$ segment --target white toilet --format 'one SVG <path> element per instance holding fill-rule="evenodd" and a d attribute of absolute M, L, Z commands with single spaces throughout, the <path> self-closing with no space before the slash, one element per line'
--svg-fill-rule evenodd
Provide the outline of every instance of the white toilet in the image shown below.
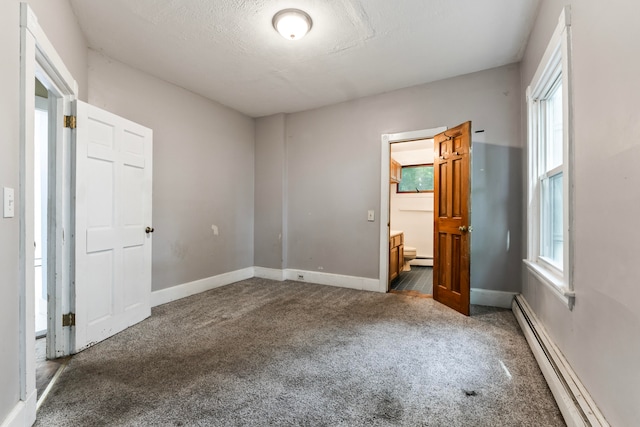
<path fill-rule="evenodd" d="M 407 246 L 404 246 L 403 250 L 404 260 L 404 264 L 403 271 L 411 271 L 410 265 L 410 261 L 416 258 L 417 256 L 417 252 L 416 248 Z"/>

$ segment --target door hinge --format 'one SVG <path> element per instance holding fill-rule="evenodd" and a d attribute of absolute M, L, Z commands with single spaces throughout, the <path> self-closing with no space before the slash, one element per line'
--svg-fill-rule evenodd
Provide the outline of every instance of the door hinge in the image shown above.
<path fill-rule="evenodd" d="M 63 314 L 62 319 L 62 326 L 64 327 L 71 326 L 75 326 L 75 313 L 70 313 L 66 314 Z"/>
<path fill-rule="evenodd" d="M 76 128 L 76 123 L 77 121 L 76 116 L 64 116 L 64 127 L 74 129 Z"/>

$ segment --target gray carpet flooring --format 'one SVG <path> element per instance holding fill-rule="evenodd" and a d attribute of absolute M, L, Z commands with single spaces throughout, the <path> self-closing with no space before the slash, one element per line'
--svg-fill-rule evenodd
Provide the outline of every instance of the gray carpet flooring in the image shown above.
<path fill-rule="evenodd" d="M 73 357 L 38 412 L 36 426 L 239 426 L 244 425 L 373 426 L 563 426 L 564 422 L 511 311 L 473 306 L 471 318 L 463 316 L 430 299 L 366 292 L 302 283 L 250 279 L 154 308 L 151 318 Z"/>

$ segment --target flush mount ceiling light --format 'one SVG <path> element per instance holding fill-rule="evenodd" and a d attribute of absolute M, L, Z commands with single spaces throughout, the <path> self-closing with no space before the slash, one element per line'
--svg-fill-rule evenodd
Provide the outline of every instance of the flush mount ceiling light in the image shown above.
<path fill-rule="evenodd" d="M 312 21 L 309 15 L 303 11 L 298 9 L 284 9 L 275 14 L 273 18 L 273 26 L 285 39 L 292 40 L 298 40 L 305 36 L 312 26 Z"/>

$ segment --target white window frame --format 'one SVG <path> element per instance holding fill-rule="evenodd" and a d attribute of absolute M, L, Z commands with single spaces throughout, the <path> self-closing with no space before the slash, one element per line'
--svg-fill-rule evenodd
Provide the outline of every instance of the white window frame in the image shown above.
<path fill-rule="evenodd" d="M 528 225 L 528 246 L 527 257 L 524 262 L 528 269 L 572 310 L 576 298 L 573 286 L 573 192 L 572 188 L 573 158 L 572 96 L 571 85 L 571 39 L 570 6 L 566 6 L 562 11 L 556 28 L 533 78 L 526 92 L 528 112 L 528 195 L 527 203 Z M 559 268 L 541 256 L 541 225 L 542 219 L 540 177 L 545 172 L 540 170 L 541 162 L 539 157 L 540 143 L 540 107 L 539 102 L 546 96 L 560 74 L 562 81 L 563 116 L 563 162 L 561 167 L 563 176 L 563 269 Z"/>

